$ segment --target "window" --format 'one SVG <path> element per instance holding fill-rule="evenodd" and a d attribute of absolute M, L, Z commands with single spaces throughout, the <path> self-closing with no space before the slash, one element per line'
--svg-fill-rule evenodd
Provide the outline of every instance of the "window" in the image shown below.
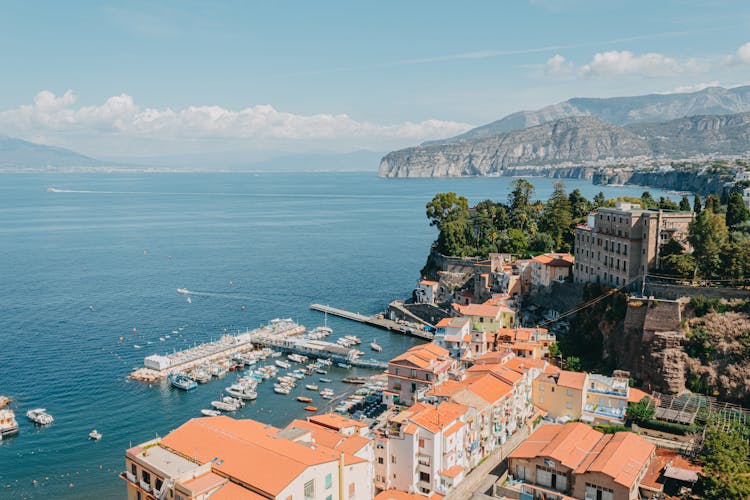
<path fill-rule="evenodd" d="M 400 391 L 401 389 L 401 384 L 399 383 L 394 383 L 393 388 L 394 391 Z"/>
<path fill-rule="evenodd" d="M 419 441 L 419 448 L 424 448 L 425 442 L 423 438 L 420 438 Z"/>
<path fill-rule="evenodd" d="M 378 457 L 378 464 L 381 464 L 381 466 L 384 462 L 383 457 Z"/>
<path fill-rule="evenodd" d="M 540 383 L 539 386 L 539 390 L 540 392 L 544 392 L 545 391 L 545 387 L 544 385 Z"/>
<path fill-rule="evenodd" d="M 425 482 L 429 483 L 430 481 L 430 475 L 429 473 L 421 472 L 419 474 L 419 480 Z"/>
<path fill-rule="evenodd" d="M 332 495 L 328 495 L 326 498 L 326 500 L 332 500 L 333 496 L 332 498 Z"/>
<path fill-rule="evenodd" d="M 351 499 L 355 497 L 355 483 L 353 482 L 349 484 L 349 498 Z"/>
<path fill-rule="evenodd" d="M 417 375 L 416 370 L 411 370 L 410 376 L 413 378 L 416 378 Z"/>
<path fill-rule="evenodd" d="M 396 463 L 396 459 L 395 455 L 392 455 L 391 458 L 391 463 L 394 464 Z"/>
<path fill-rule="evenodd" d="M 137 479 L 137 468 L 135 464 L 133 462 L 131 465 L 131 472 Z"/>
<path fill-rule="evenodd" d="M 571 389 L 567 389 L 566 392 L 567 396 L 572 396 L 573 394 L 573 390 Z"/>
<path fill-rule="evenodd" d="M 162 487 L 163 483 L 163 482 L 161 479 L 157 478 L 155 482 L 155 490 L 160 491 Z"/>
<path fill-rule="evenodd" d="M 146 483 L 150 485 L 151 481 L 150 473 L 144 470 L 142 472 L 142 480 Z"/>
<path fill-rule="evenodd" d="M 315 481 L 314 479 L 309 481 L 304 484 L 304 499 L 307 500 L 314 500 L 315 498 Z"/>
<path fill-rule="evenodd" d="M 142 496 L 141 498 L 141 493 L 138 489 L 138 491 L 136 491 L 136 500 L 141 500 Z"/>
<path fill-rule="evenodd" d="M 567 401 L 566 404 L 566 409 L 572 409 L 572 403 L 569 401 Z"/>
<path fill-rule="evenodd" d="M 326 489 L 330 489 L 332 486 L 332 474 L 330 473 L 328 473 L 325 478 L 325 487 Z"/>
<path fill-rule="evenodd" d="M 539 399 L 539 403 L 542 403 L 543 405 L 544 401 L 544 396 L 540 396 Z"/>
<path fill-rule="evenodd" d="M 411 385 L 411 391 L 412 393 L 416 392 L 416 383 L 412 382 Z"/>

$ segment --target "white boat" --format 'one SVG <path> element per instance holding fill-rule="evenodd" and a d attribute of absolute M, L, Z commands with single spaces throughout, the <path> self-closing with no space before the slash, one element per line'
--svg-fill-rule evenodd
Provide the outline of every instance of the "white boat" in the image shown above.
<path fill-rule="evenodd" d="M 95 440 L 99 440 L 102 438 L 102 434 L 100 433 L 95 429 L 94 429 L 88 435 L 90 439 Z"/>
<path fill-rule="evenodd" d="M 143 347 L 142 345 L 134 344 L 134 349 L 142 349 Z"/>
<path fill-rule="evenodd" d="M 277 360 L 276 359 L 275 364 L 281 368 L 288 369 L 292 366 L 287 362 L 282 360 Z"/>
<path fill-rule="evenodd" d="M 240 384 L 235 384 L 231 386 L 226 388 L 225 391 L 232 396 L 244 400 L 255 400 L 257 397 L 257 393 L 248 386 Z"/>
<path fill-rule="evenodd" d="M 184 288 L 177 288 L 177 293 L 181 294 L 186 295 L 190 293 L 190 291 Z"/>
<path fill-rule="evenodd" d="M 0 412 L 0 441 L 4 437 L 14 435 L 18 433 L 19 428 L 13 411 L 9 409 L 2 409 Z"/>
<path fill-rule="evenodd" d="M 274 385 L 274 392 L 281 394 L 288 395 L 291 391 L 292 390 L 288 387 L 280 385 L 276 385 L 275 387 Z"/>
<path fill-rule="evenodd" d="M 314 384 L 308 384 L 304 387 L 309 390 L 316 391 L 318 390 L 318 386 Z"/>
<path fill-rule="evenodd" d="M 241 400 L 233 397 L 227 396 L 226 396 L 222 398 L 222 401 L 228 404 L 238 405 L 236 406 L 240 407 L 244 406 L 244 402 Z"/>
<path fill-rule="evenodd" d="M 202 409 L 201 412 L 203 415 L 212 417 L 221 415 L 221 412 L 216 410 L 206 409 Z"/>
<path fill-rule="evenodd" d="M 227 411 L 235 411 L 239 409 L 239 405 L 230 404 L 223 401 L 213 401 L 212 400 L 211 405 L 218 410 Z"/>
<path fill-rule="evenodd" d="M 380 352 L 382 351 L 382 347 L 373 340 L 370 345 L 371 349 L 375 351 Z"/>
<path fill-rule="evenodd" d="M 39 408 L 27 411 L 26 416 L 33 422 L 40 425 L 46 425 L 50 424 L 55 420 L 52 416 L 46 413 L 46 409 L 42 408 Z"/>

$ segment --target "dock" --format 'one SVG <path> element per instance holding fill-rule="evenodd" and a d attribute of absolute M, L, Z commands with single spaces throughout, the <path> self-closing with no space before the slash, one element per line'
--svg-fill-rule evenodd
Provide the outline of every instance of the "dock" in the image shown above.
<path fill-rule="evenodd" d="M 365 324 L 386 330 L 403 334 L 431 341 L 434 339 L 434 334 L 426 330 L 418 328 L 394 321 L 386 318 L 382 315 L 376 315 L 368 316 L 325 305 L 317 304 L 311 304 L 308 308 L 324 313 Z"/>

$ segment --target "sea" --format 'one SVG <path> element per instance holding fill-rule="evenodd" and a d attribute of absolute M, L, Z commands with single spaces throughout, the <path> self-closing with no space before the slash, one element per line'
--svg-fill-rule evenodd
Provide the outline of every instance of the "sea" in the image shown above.
<path fill-rule="evenodd" d="M 45 173 L 0 175 L 0 395 L 11 396 L 21 432 L 0 442 L 0 498 L 125 498 L 125 485 L 118 475 L 123 469 L 126 448 L 167 433 L 210 406 L 235 375 L 212 381 L 187 394 L 162 383 L 140 383 L 126 377 L 148 354 L 168 353 L 266 323 L 273 318 L 291 318 L 311 328 L 325 323 L 323 314 L 307 309 L 314 302 L 369 314 L 382 311 L 391 300 L 409 297 L 437 232 L 425 218 L 425 204 L 438 192 L 455 191 L 475 203 L 484 199 L 507 200 L 512 178 L 382 179 L 369 172 L 285 173 Z M 264 383 L 256 400 L 234 414 L 238 418 L 253 418 L 279 427 L 305 415 L 304 407 L 291 396 L 274 394 L 270 383 Z M 329 316 L 334 337 L 353 334 L 363 339 L 363 351 L 374 338 L 383 346 L 383 353 L 367 353 L 385 361 L 419 341 Z M 601 190 L 608 196 L 640 196 L 644 188 L 593 185 L 586 181 L 564 181 L 568 191 L 578 187 L 589 199 Z M 24 417 L 27 409 L 43 407 L 56 418 L 52 425 L 37 428 Z M 335 391 L 347 389 L 340 379 L 349 374 L 368 375 L 373 371 L 332 369 Z M 532 178 L 537 198 L 545 199 L 552 193 L 552 179 Z M 87 434 L 94 428 L 104 436 L 100 441 L 90 441 Z M 191 290 L 191 304 L 176 288 Z M 654 197 L 668 194 L 651 188 Z"/>

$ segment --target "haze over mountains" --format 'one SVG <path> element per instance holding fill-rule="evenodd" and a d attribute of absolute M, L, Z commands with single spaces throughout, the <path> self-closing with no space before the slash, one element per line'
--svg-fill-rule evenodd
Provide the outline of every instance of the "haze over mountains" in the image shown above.
<path fill-rule="evenodd" d="M 576 98 L 537 110 L 514 113 L 492 123 L 478 127 L 458 136 L 392 152 L 381 160 L 379 175 L 389 177 L 422 177 L 501 174 L 504 169 L 518 165 L 549 165 L 646 156 L 666 156 L 683 157 L 699 154 L 740 154 L 750 151 L 750 92 L 750 85 L 731 89 L 715 87 L 692 93 L 678 94 L 658 94 L 600 99 Z"/>

